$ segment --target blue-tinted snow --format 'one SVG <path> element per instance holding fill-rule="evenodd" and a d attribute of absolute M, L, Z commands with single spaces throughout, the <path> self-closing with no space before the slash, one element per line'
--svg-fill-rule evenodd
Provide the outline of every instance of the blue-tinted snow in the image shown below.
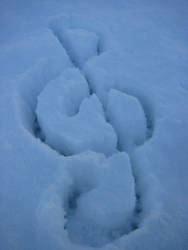
<path fill-rule="evenodd" d="M 37 98 L 47 85 L 68 68 L 72 67 L 72 63 L 66 50 L 52 31 L 73 30 L 82 31 L 90 37 L 99 39 L 98 54 L 92 53 L 82 68 L 84 76 L 90 84 L 90 89 L 95 92 L 106 111 L 109 90 L 113 88 L 135 98 L 144 111 L 147 133 L 146 140 L 129 155 L 131 170 L 130 178 L 126 177 L 125 181 L 134 179 L 137 211 L 131 220 L 136 226 L 129 232 L 111 234 L 111 240 L 105 245 L 101 236 L 101 249 L 156 250 L 186 250 L 188 246 L 188 201 L 187 196 L 188 186 L 187 181 L 188 171 L 187 164 L 188 118 L 187 113 L 188 105 L 187 76 L 188 66 L 187 16 L 188 4 L 185 0 L 163 1 L 78 1 L 8 1 L 2 0 L 0 4 L 0 25 L 1 29 L 0 44 L 0 112 L 1 116 L 0 131 L 1 142 L 0 147 L 1 156 L 0 167 L 0 249 L 5 250 L 35 249 L 64 250 L 94 249 L 91 242 L 94 238 L 71 239 L 71 230 L 68 226 L 73 220 L 71 208 L 75 213 L 75 218 L 79 217 L 79 205 L 75 206 L 74 201 L 84 199 L 84 209 L 92 203 L 89 193 L 96 186 L 100 187 L 101 166 L 108 160 L 105 156 L 94 152 L 64 157 L 34 136 L 35 132 Z M 102 219 L 105 227 L 110 227 L 118 222 L 118 215 L 113 224 L 107 222 L 107 212 Z M 105 194 L 98 201 L 103 207 L 108 192 L 104 189 L 97 195 Z M 80 52 L 75 41 L 71 40 L 78 57 Z M 82 32 L 72 32 L 69 38 L 73 39 Z M 91 207 L 96 214 L 97 201 L 97 197 L 96 203 Z M 121 182 L 125 170 L 122 166 L 122 177 L 118 177 Z M 112 191 L 108 203 L 114 199 Z M 105 174 L 104 182 L 109 183 L 108 179 Z M 89 49 L 96 47 L 95 41 Z M 118 202 L 114 204 L 114 212 L 117 207 Z M 99 213 L 96 217 L 101 224 Z M 89 195 L 84 198 L 80 193 Z M 95 237 L 102 227 L 99 231 L 95 230 Z M 80 192 L 74 193 L 75 188 Z M 117 169 L 121 167 L 117 163 Z M 94 213 L 89 209 L 88 213 Z"/>
<path fill-rule="evenodd" d="M 108 97 L 107 112 L 109 121 L 112 123 L 119 136 L 119 144 L 120 150 L 131 152 L 135 147 L 135 145 L 139 145 L 143 144 L 146 139 L 146 120 L 144 112 L 142 109 L 142 107 L 136 98 L 128 95 L 117 90 L 111 89 Z"/>
<path fill-rule="evenodd" d="M 114 130 L 110 124 L 106 123 L 101 104 L 98 99 L 97 96 L 93 95 L 89 97 L 89 91 L 87 82 L 79 72 L 78 70 L 69 69 L 54 81 L 49 82 L 48 86 L 41 93 L 38 98 L 38 102 L 36 108 L 37 118 L 39 125 L 43 131 L 45 139 L 45 142 L 63 154 L 68 155 L 79 153 L 89 149 L 109 155 L 115 152 L 117 140 Z"/>

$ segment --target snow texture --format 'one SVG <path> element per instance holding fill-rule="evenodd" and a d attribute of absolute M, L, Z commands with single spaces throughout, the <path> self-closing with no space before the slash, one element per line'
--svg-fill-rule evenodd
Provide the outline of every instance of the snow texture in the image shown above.
<path fill-rule="evenodd" d="M 89 58 L 98 54 L 98 38 L 96 34 L 83 29 L 66 29 L 64 34 L 64 39 L 67 39 L 63 42 L 66 44 L 65 46 L 68 54 L 71 55 L 71 58 L 74 63 L 74 64 L 78 65 L 80 69 L 83 65 Z"/>
<path fill-rule="evenodd" d="M 90 183 L 90 189 L 78 194 L 75 206 L 72 206 L 72 215 L 69 210 L 70 218 L 67 224 L 67 228 L 70 233 L 70 239 L 74 242 L 96 246 L 110 242 L 113 238 L 120 237 L 122 234 L 127 233 L 131 230 L 131 218 L 132 218 L 135 205 L 135 200 L 134 179 L 132 175 L 132 172 L 128 157 L 125 153 L 117 154 L 109 158 L 101 164 L 100 169 L 96 175 L 97 177 L 97 184 L 94 188 Z M 82 179 L 82 185 L 84 183 Z"/>
<path fill-rule="evenodd" d="M 66 155 L 74 154 L 82 152 L 86 150 L 92 150 L 97 152 L 101 152 L 107 155 L 110 155 L 115 152 L 117 140 L 113 129 L 105 120 L 102 107 L 96 95 L 89 96 L 89 89 L 85 80 L 78 70 L 69 69 L 62 74 L 62 75 L 52 82 L 50 82 L 46 88 L 41 93 L 38 98 L 38 103 L 36 111 L 39 125 L 42 129 L 43 135 L 45 138 L 45 142 L 58 151 Z"/>
<path fill-rule="evenodd" d="M 188 219 L 187 178 L 188 174 L 187 133 L 188 123 L 187 108 L 188 104 L 187 69 L 188 48 L 187 43 L 187 4 L 186 0 L 162 1 L 109 1 L 50 1 L 18 1 L 2 0 L 0 4 L 1 13 L 0 18 L 1 35 L 0 40 L 0 113 L 1 117 L 0 130 L 1 143 L 0 180 L 0 250 L 42 250 L 91 250 L 97 248 L 101 250 L 188 250 Z"/>
<path fill-rule="evenodd" d="M 136 98 L 128 95 L 117 90 L 111 89 L 108 96 L 107 113 L 108 119 L 112 125 L 113 125 L 119 136 L 119 146 L 122 151 L 132 152 L 136 145 L 140 145 L 143 144 L 146 138 L 146 120 L 142 108 L 140 104 Z"/>

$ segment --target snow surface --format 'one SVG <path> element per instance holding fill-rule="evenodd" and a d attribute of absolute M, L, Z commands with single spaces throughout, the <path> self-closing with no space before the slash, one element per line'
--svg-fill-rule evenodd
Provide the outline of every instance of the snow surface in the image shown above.
<path fill-rule="evenodd" d="M 85 244 L 92 244 L 94 247 L 111 241 L 113 237 L 121 236 L 122 234 L 127 233 L 131 230 L 131 218 L 133 215 L 135 204 L 135 199 L 134 180 L 128 156 L 124 153 L 120 154 L 117 154 L 109 158 L 103 162 L 100 167 L 95 166 L 98 170 L 95 178 L 97 178 L 97 184 L 93 188 L 90 183 L 90 189 L 82 191 L 78 198 L 77 197 L 76 212 L 73 211 L 67 224 L 67 228 L 70 233 L 70 238 L 74 242 Z M 81 181 L 82 185 L 85 182 Z"/>
<path fill-rule="evenodd" d="M 115 150 L 117 141 L 115 132 L 110 124 L 106 123 L 101 105 L 96 95 L 89 96 L 89 89 L 86 81 L 77 69 L 69 69 L 55 80 L 49 83 L 41 93 L 38 98 L 38 103 L 36 108 L 37 118 L 39 125 L 42 129 L 45 142 L 60 152 L 66 155 L 75 154 L 88 150 L 92 150 L 97 152 L 101 152 L 107 155 L 111 155 Z"/>
<path fill-rule="evenodd" d="M 1 116 L 0 131 L 0 223 L 0 250 L 42 250 L 80 250 L 84 249 L 119 250 L 188 250 L 188 170 L 187 166 L 188 158 L 187 146 L 188 138 L 188 89 L 187 82 L 188 62 L 187 15 L 188 5 L 186 0 L 162 1 L 115 0 L 105 1 L 74 0 L 64 1 L 19 1 L 1 0 L 0 5 L 0 97 L 0 112 Z"/>
<path fill-rule="evenodd" d="M 93 33 L 83 29 L 66 29 L 62 35 L 62 40 L 66 47 L 67 53 L 73 55 L 72 59 L 74 63 L 78 65 L 78 67 L 82 67 L 83 65 L 90 57 L 98 54 L 98 39 L 97 35 Z"/>
<path fill-rule="evenodd" d="M 108 118 L 111 124 L 113 125 L 119 136 L 119 144 L 120 150 L 131 152 L 137 144 L 138 145 L 143 144 L 146 138 L 146 120 L 145 115 L 138 101 L 135 97 L 130 96 L 119 91 L 111 89 L 108 97 L 107 112 Z"/>

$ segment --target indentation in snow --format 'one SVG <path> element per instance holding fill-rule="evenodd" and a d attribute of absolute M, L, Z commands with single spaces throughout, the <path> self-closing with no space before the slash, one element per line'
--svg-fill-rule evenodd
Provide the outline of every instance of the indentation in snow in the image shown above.
<path fill-rule="evenodd" d="M 111 155 L 115 150 L 117 141 L 115 132 L 110 124 L 106 123 L 101 105 L 96 95 L 86 98 L 89 94 L 87 83 L 79 71 L 72 69 L 67 72 L 66 71 L 54 81 L 49 83 L 41 93 L 38 98 L 38 103 L 36 111 L 39 125 L 42 129 L 45 138 L 45 142 L 53 148 L 66 155 L 70 155 L 82 152 L 86 150 L 92 150 L 96 152 L 101 152 L 107 155 Z M 78 113 L 75 112 L 79 109 Z"/>
<path fill-rule="evenodd" d="M 118 134 L 120 150 L 129 152 L 132 152 L 135 147 L 139 145 L 143 144 L 146 139 L 146 121 L 143 110 L 138 101 L 135 97 L 126 94 L 114 89 L 111 89 L 108 96 L 107 112 L 107 116 L 109 121 L 113 126 Z"/>
<path fill-rule="evenodd" d="M 99 54 L 99 40 L 98 36 L 94 33 L 86 30 L 84 29 L 64 29 L 60 32 L 56 32 L 58 31 L 53 30 L 58 39 L 63 46 L 66 50 L 69 57 L 71 61 L 75 67 L 82 68 L 88 59 Z"/>
<path fill-rule="evenodd" d="M 65 47 L 68 54 L 69 54 L 72 61 L 76 65 L 80 68 L 82 68 L 82 67 L 89 58 L 98 54 L 98 40 L 99 40 L 96 34 L 83 29 L 66 29 L 64 35 L 64 39 L 63 43 Z"/>
<path fill-rule="evenodd" d="M 68 157 L 62 158 L 62 168 L 67 173 L 61 176 L 63 184 L 56 183 L 54 188 L 48 190 L 50 197 L 55 193 L 55 198 L 47 198 L 39 208 L 39 215 L 43 218 L 50 216 L 51 202 L 60 215 L 65 217 L 58 223 L 57 216 L 53 214 L 46 225 L 53 225 L 56 234 L 55 239 L 62 236 L 66 244 L 84 245 L 95 247 L 100 247 L 136 230 L 149 210 L 149 206 L 156 203 L 153 199 L 148 199 L 146 191 L 150 186 L 153 176 L 148 173 L 147 164 L 139 160 L 139 154 L 142 150 L 141 146 L 147 141 L 149 125 L 153 133 L 153 120 L 147 117 L 148 113 L 144 95 L 130 86 L 122 88 L 108 72 L 97 64 L 102 57 L 105 62 L 100 45 L 104 41 L 95 33 L 83 28 L 67 27 L 60 30 L 53 26 L 52 30 L 69 57 L 68 67 L 72 64 L 73 68 L 67 68 L 62 72 L 60 63 L 56 72 L 42 82 L 40 87 L 37 86 L 37 77 L 32 89 L 22 88 L 24 98 L 33 104 L 27 103 L 32 114 L 29 119 L 25 119 L 29 130 L 40 137 L 50 148 Z M 31 98 L 27 98 L 30 89 L 32 93 Z M 119 149 L 126 152 L 119 153 Z M 55 191 L 58 186 L 58 192 Z M 52 221 L 54 216 L 56 220 Z M 86 152 L 89 150 L 94 152 Z"/>
<path fill-rule="evenodd" d="M 100 164 L 100 166 L 95 166 L 96 170 L 95 176 L 97 182 L 93 188 L 88 190 L 88 187 L 84 192 L 77 189 L 77 192 L 74 192 L 75 196 L 68 208 L 68 221 L 66 225 L 70 238 L 73 242 L 86 245 L 99 246 L 103 245 L 131 231 L 131 223 L 134 210 L 136 197 L 135 198 L 134 181 L 128 157 L 125 153 L 119 153 L 109 158 Z M 83 173 L 81 171 L 78 177 L 82 177 Z M 89 170 L 91 171 L 90 166 L 87 166 Z M 84 183 L 84 181 L 80 181 L 80 183 Z M 87 175 L 91 177 L 91 174 Z"/>

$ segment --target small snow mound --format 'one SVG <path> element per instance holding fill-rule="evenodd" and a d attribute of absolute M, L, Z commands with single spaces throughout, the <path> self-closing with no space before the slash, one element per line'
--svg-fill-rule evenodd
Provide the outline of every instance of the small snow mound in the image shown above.
<path fill-rule="evenodd" d="M 108 119 L 115 129 L 119 137 L 119 143 L 120 149 L 128 152 L 132 152 L 132 151 L 136 145 L 143 144 L 146 138 L 146 119 L 141 105 L 138 100 L 134 97 L 126 94 L 120 91 L 113 89 L 111 89 L 108 96 L 107 113 Z"/>

